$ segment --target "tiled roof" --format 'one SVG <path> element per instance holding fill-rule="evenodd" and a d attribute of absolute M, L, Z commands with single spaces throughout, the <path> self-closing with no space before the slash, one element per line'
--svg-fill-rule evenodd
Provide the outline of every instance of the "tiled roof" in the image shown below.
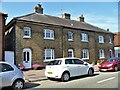
<path fill-rule="evenodd" d="M 114 46 L 120 46 L 120 32 L 115 32 L 117 33 L 113 33 L 115 34 L 114 39 Z"/>
<path fill-rule="evenodd" d="M 30 14 L 19 17 L 17 17 L 14 19 L 29 21 L 37 22 L 42 23 L 50 24 L 62 26 L 67 27 L 78 29 L 82 29 L 91 31 L 102 32 L 107 33 L 111 33 L 113 32 L 107 31 L 98 27 L 92 25 L 85 22 L 83 22 L 72 20 L 62 18 L 54 16 L 46 15 L 44 14 L 32 13 Z"/>

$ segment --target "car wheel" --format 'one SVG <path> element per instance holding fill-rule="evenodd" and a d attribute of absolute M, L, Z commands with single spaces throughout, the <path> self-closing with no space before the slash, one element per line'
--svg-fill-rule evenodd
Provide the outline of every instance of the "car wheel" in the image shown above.
<path fill-rule="evenodd" d="M 69 80 L 70 78 L 70 77 L 69 73 L 65 72 L 65 74 L 64 72 L 61 78 L 61 80 L 65 82 Z"/>
<path fill-rule="evenodd" d="M 118 71 L 118 67 L 116 65 L 114 68 L 114 71 Z"/>
<path fill-rule="evenodd" d="M 92 69 L 89 69 L 88 74 L 90 76 L 92 76 L 94 72 L 93 71 Z"/>
<path fill-rule="evenodd" d="M 24 86 L 24 82 L 21 80 L 19 79 L 15 81 L 12 86 L 13 90 L 21 90 Z"/>

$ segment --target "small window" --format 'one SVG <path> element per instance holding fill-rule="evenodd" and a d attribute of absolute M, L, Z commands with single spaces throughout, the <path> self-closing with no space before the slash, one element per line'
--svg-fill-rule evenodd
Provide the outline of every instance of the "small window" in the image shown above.
<path fill-rule="evenodd" d="M 66 59 L 65 62 L 65 64 L 75 64 L 74 60 L 70 59 Z"/>
<path fill-rule="evenodd" d="M 109 38 L 109 43 L 112 44 L 112 38 Z"/>
<path fill-rule="evenodd" d="M 83 49 L 82 52 L 82 59 L 89 59 L 89 51 L 87 49 Z"/>
<path fill-rule="evenodd" d="M 54 31 L 49 29 L 44 29 L 44 39 L 50 39 L 54 40 Z"/>
<path fill-rule="evenodd" d="M 99 36 L 99 43 L 104 43 L 104 37 L 103 36 Z"/>
<path fill-rule="evenodd" d="M 24 34 L 23 38 L 31 38 L 31 28 L 29 27 L 24 27 Z"/>
<path fill-rule="evenodd" d="M 73 49 L 68 49 L 68 57 L 74 57 L 74 54 Z"/>
<path fill-rule="evenodd" d="M 13 71 L 14 70 L 10 65 L 6 64 L 2 64 L 2 72 Z"/>
<path fill-rule="evenodd" d="M 44 58 L 45 60 L 50 59 L 54 59 L 54 49 L 45 49 L 44 52 Z"/>
<path fill-rule="evenodd" d="M 112 49 L 109 50 L 110 58 L 114 56 L 113 55 Z"/>
<path fill-rule="evenodd" d="M 82 33 L 81 36 L 81 41 L 84 42 L 88 42 L 88 34 Z"/>
<path fill-rule="evenodd" d="M 105 58 L 104 51 L 105 50 L 101 49 L 99 51 L 99 57 L 100 59 Z"/>
<path fill-rule="evenodd" d="M 80 60 L 76 59 L 74 60 L 75 62 L 75 64 L 84 64 L 84 62 Z"/>
<path fill-rule="evenodd" d="M 68 32 L 68 41 L 73 41 L 73 33 L 72 32 Z"/>

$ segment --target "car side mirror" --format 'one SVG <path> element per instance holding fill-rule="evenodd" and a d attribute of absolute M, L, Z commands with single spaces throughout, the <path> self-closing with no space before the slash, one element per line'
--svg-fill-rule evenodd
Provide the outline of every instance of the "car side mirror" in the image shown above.
<path fill-rule="evenodd" d="M 87 62 L 84 62 L 84 65 L 88 65 Z"/>

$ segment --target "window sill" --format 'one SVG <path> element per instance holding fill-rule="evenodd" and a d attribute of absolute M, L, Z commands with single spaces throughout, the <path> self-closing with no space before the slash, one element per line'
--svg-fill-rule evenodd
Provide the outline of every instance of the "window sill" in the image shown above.
<path fill-rule="evenodd" d="M 89 60 L 89 58 L 82 58 L 82 60 Z"/>
<path fill-rule="evenodd" d="M 27 39 L 32 38 L 29 36 L 25 36 L 22 38 Z"/>
<path fill-rule="evenodd" d="M 105 42 L 100 42 L 98 43 L 103 44 Z"/>
<path fill-rule="evenodd" d="M 87 42 L 89 41 L 81 40 L 83 42 Z"/>
<path fill-rule="evenodd" d="M 56 40 L 53 38 L 43 38 L 46 40 Z"/>
<path fill-rule="evenodd" d="M 98 59 L 104 59 L 106 57 L 101 57 Z"/>
<path fill-rule="evenodd" d="M 68 39 L 68 41 L 74 41 L 72 39 Z"/>

